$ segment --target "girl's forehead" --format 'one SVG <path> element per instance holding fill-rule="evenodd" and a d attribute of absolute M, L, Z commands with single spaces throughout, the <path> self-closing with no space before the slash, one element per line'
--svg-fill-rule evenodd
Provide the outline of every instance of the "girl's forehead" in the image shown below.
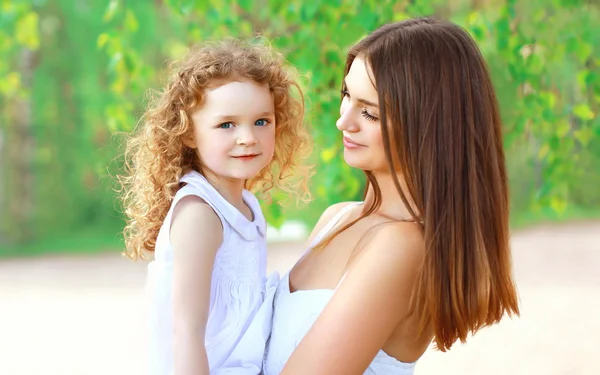
<path fill-rule="evenodd" d="M 247 116 L 255 114 L 274 113 L 274 99 L 268 85 L 264 84 L 260 84 L 249 80 L 239 81 L 233 80 L 212 89 L 206 90 L 201 104 L 192 117 L 201 117 L 204 119 L 209 119 L 229 117 L 238 117 Z"/>
<path fill-rule="evenodd" d="M 261 86 L 268 87 L 268 84 L 264 83 L 264 84 L 256 81 L 250 78 L 238 75 L 226 77 L 220 78 L 216 78 L 210 81 L 205 89 L 210 90 L 214 90 L 226 85 L 233 84 L 248 84 L 256 86 Z"/>

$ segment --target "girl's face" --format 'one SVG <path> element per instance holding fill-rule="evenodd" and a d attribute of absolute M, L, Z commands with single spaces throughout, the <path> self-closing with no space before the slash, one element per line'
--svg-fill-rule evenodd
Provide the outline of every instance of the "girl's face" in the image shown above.
<path fill-rule="evenodd" d="M 221 178 L 240 180 L 246 180 L 254 177 L 271 162 L 274 153 L 275 143 L 275 116 L 273 96 L 268 87 L 249 80 L 231 80 L 215 88 L 207 89 L 204 94 L 203 103 L 198 109 L 191 113 L 194 129 L 195 138 L 193 146 L 197 149 L 204 171 Z"/>
<path fill-rule="evenodd" d="M 379 104 L 377 91 L 370 77 L 373 76 L 369 66 L 362 58 L 356 57 L 352 63 L 348 73 L 344 80 L 343 91 L 344 96 L 340 108 L 340 117 L 336 123 L 337 128 L 343 133 L 344 159 L 350 166 L 368 171 L 389 171 L 385 155 L 379 118 Z"/>

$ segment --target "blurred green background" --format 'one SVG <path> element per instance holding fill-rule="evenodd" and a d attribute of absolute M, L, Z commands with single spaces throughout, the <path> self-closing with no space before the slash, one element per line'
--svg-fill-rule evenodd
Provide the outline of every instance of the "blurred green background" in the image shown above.
<path fill-rule="evenodd" d="M 263 35 L 284 53 L 300 74 L 308 100 L 307 116 L 315 142 L 313 158 L 318 170 L 311 182 L 315 200 L 307 206 L 282 208 L 273 204 L 263 206 L 270 224 L 277 227 L 287 220 L 299 220 L 311 226 L 327 205 L 344 199 L 360 199 L 363 180 L 361 174 L 348 168 L 341 157 L 341 143 L 335 125 L 338 113 L 340 84 L 347 47 L 382 24 L 415 16 L 432 15 L 448 18 L 466 28 L 478 42 L 489 64 L 500 101 L 505 127 L 505 145 L 510 176 L 512 213 L 511 222 L 514 228 L 546 221 L 600 217 L 600 0 L 443 0 L 396 1 L 382 0 L 253 0 L 239 1 L 210 0 L 100 1 L 52 0 L 0 1 L 0 256 L 27 255 L 55 252 L 86 252 L 122 249 L 121 230 L 124 224 L 115 192 L 114 176 L 121 167 L 122 138 L 118 133 L 131 130 L 143 112 L 149 89 L 160 89 L 168 62 L 182 56 L 189 46 L 204 40 L 230 36 Z"/>

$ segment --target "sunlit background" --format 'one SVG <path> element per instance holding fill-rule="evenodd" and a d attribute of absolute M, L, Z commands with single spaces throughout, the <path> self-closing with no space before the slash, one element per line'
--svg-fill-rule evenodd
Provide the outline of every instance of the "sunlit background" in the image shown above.
<path fill-rule="evenodd" d="M 302 0 L 156 0 L 152 1 L 4 0 L 0 2 L 0 374 L 141 374 L 145 372 L 143 287 L 146 264 L 121 257 L 123 220 L 113 181 L 121 169 L 122 133 L 132 130 L 143 112 L 150 90 L 161 89 L 169 62 L 182 56 L 194 43 L 223 37 L 262 35 L 278 48 L 297 70 L 307 97 L 307 117 L 315 143 L 313 160 L 317 167 L 312 183 L 314 201 L 302 207 L 263 206 L 270 225 L 269 269 L 287 272 L 303 250 L 303 240 L 323 209 L 336 201 L 360 199 L 364 182 L 360 173 L 350 170 L 341 157 L 342 144 L 335 125 L 339 104 L 339 91 L 346 51 L 356 41 L 384 23 L 426 14 L 447 18 L 465 27 L 478 43 L 488 63 L 501 104 L 511 191 L 511 221 L 515 271 L 522 301 L 522 316 L 477 333 L 466 345 L 457 344 L 448 354 L 429 350 L 418 364 L 416 374 L 600 374 L 597 346 L 600 335 L 600 216 L 600 0 Z"/>

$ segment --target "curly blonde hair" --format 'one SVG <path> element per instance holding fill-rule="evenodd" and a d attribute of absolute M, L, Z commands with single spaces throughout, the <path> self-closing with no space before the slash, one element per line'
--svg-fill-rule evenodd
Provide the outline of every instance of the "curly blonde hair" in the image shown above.
<path fill-rule="evenodd" d="M 202 104 L 204 91 L 216 82 L 241 76 L 260 84 L 267 84 L 273 95 L 274 101 L 276 126 L 274 155 L 270 165 L 251 180 L 246 181 L 246 187 L 263 198 L 271 196 L 267 192 L 273 188 L 305 202 L 310 196 L 308 185 L 312 167 L 301 163 L 308 157 L 310 150 L 310 139 L 304 123 L 304 97 L 301 89 L 290 69 L 286 66 L 282 55 L 263 43 L 228 39 L 218 42 L 208 43 L 192 51 L 180 62 L 173 65 L 173 71 L 165 88 L 151 99 L 147 110 L 137 127 L 128 139 L 125 152 L 125 174 L 119 177 L 121 188 L 121 199 L 124 207 L 127 223 L 124 232 L 126 255 L 134 260 L 145 259 L 147 254 L 154 251 L 159 231 L 174 196 L 181 186 L 179 179 L 192 169 L 201 173 L 200 162 L 197 152 L 184 143 L 194 134 L 190 112 Z"/>

